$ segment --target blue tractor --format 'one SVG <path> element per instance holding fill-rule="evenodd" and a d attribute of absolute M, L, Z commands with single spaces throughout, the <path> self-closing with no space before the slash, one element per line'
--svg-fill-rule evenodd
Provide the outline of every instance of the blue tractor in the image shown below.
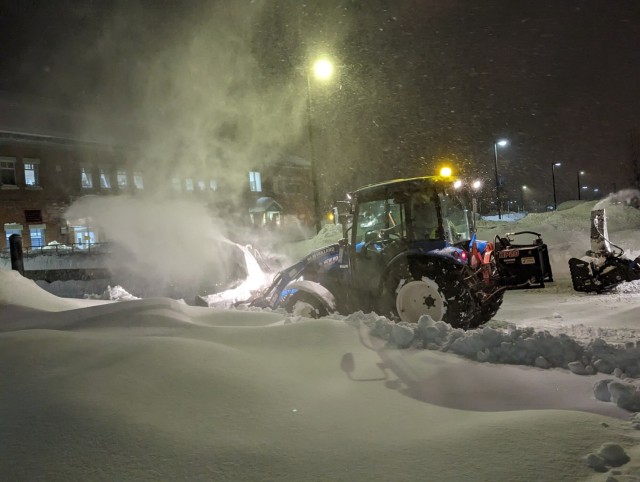
<path fill-rule="evenodd" d="M 468 205 L 470 198 L 451 178 L 435 176 L 388 181 L 364 187 L 348 194 L 346 200 L 333 209 L 335 218 L 343 227 L 343 238 L 337 243 L 312 252 L 297 263 L 279 272 L 269 287 L 250 303 L 254 306 L 285 309 L 290 312 L 311 317 L 318 317 L 337 312 L 345 315 L 359 311 L 374 312 L 394 320 L 415 323 L 423 314 L 464 329 L 477 327 L 491 319 L 499 309 L 506 289 L 517 287 L 539 287 L 552 280 L 546 247 L 539 238 L 530 245 L 513 245 L 510 237 L 496 238 L 496 244 L 475 240 L 473 212 Z"/>

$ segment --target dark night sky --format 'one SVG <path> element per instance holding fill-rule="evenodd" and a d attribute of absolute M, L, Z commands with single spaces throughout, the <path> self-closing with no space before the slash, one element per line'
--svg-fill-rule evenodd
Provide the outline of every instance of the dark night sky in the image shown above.
<path fill-rule="evenodd" d="M 501 151 L 500 165 L 509 189 L 516 192 L 523 183 L 529 184 L 542 202 L 550 199 L 550 162 L 563 162 L 557 172 L 560 201 L 575 196 L 575 176 L 578 169 L 589 171 L 583 182 L 607 190 L 633 184 L 631 137 L 640 143 L 640 2 L 633 0 L 602 1 L 440 0 L 354 0 L 313 2 L 220 0 L 209 5 L 229 4 L 234 16 L 252 10 L 249 48 L 267 82 L 276 83 L 294 74 L 307 52 L 326 48 L 341 59 L 340 88 L 316 98 L 318 139 L 327 169 L 339 173 L 338 181 L 326 191 L 337 192 L 386 177 L 418 174 L 443 158 L 457 159 L 492 179 L 494 138 L 510 138 L 510 147 Z M 0 90 L 44 96 L 68 108 L 90 110 L 104 116 L 136 111 L 144 91 L 148 60 L 160 55 L 169 46 L 179 53 L 181 42 L 202 33 L 207 2 L 136 1 L 8 1 L 0 10 Z M 205 33 L 214 45 L 221 15 L 218 9 Z"/>

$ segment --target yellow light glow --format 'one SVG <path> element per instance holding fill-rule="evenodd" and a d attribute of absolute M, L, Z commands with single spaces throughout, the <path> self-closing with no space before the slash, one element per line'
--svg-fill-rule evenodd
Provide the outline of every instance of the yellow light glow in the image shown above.
<path fill-rule="evenodd" d="M 322 80 L 326 80 L 330 79 L 333 75 L 334 68 L 332 62 L 327 59 L 319 59 L 314 63 L 313 68 L 314 75 L 316 79 Z"/>
<path fill-rule="evenodd" d="M 334 221 L 334 214 L 331 212 L 330 211 L 327 215 L 327 219 L 330 221 Z"/>
<path fill-rule="evenodd" d="M 452 173 L 452 169 L 449 167 L 445 166 L 440 169 L 440 173 L 439 173 L 441 177 L 451 177 Z"/>

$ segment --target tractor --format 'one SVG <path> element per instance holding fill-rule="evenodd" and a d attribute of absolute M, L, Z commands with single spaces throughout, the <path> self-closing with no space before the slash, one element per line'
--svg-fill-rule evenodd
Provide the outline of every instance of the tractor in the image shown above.
<path fill-rule="evenodd" d="M 505 290 L 512 288 L 543 287 L 545 281 L 553 281 L 546 247 L 539 236 L 532 244 L 514 245 L 512 236 L 496 237 L 495 243 L 476 240 L 475 217 L 471 208 L 472 192 L 449 176 L 426 176 L 415 178 L 394 180 L 366 186 L 347 194 L 345 201 L 338 202 L 334 208 L 334 220 L 343 227 L 343 237 L 339 242 L 314 251 L 293 265 L 277 273 L 271 285 L 253 299 L 250 304 L 257 307 L 279 308 L 308 317 L 320 317 L 336 312 L 345 315 L 359 311 L 375 312 L 398 322 L 416 323 L 424 314 L 463 329 L 476 328 L 493 318 L 502 303 Z"/>

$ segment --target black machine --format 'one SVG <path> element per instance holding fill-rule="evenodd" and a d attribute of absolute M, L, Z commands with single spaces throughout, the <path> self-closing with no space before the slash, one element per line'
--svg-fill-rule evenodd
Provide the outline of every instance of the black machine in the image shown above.
<path fill-rule="evenodd" d="M 605 209 L 591 211 L 591 249 L 583 258 L 573 258 L 569 259 L 569 265 L 573 286 L 576 291 L 602 293 L 610 290 L 622 283 L 640 279 L 640 256 L 632 260 L 624 256 L 624 250 L 610 242 L 608 238 Z"/>
<path fill-rule="evenodd" d="M 530 231 L 523 231 L 515 233 L 508 233 L 503 237 L 495 236 L 495 250 L 497 265 L 502 281 L 508 289 L 545 288 L 545 282 L 553 282 L 553 278 L 547 245 L 542 241 L 541 234 Z M 514 238 L 525 234 L 536 236 L 534 242 L 527 244 L 514 244 Z"/>

